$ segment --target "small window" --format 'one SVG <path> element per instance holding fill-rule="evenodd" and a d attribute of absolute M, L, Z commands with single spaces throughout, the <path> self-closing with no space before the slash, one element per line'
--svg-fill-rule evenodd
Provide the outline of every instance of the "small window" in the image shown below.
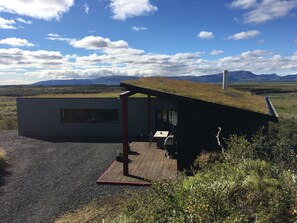
<path fill-rule="evenodd" d="M 61 122 L 64 123 L 113 123 L 118 122 L 118 110 L 116 109 L 61 109 Z"/>

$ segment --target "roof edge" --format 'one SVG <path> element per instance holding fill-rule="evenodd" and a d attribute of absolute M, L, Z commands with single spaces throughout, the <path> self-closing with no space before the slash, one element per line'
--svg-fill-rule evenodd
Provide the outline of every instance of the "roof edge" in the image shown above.
<path fill-rule="evenodd" d="M 269 97 L 266 96 L 265 98 L 268 111 L 269 111 L 269 115 L 273 117 L 274 117 L 275 121 L 278 122 L 278 118 L 279 118 L 278 114 L 271 101 Z"/>

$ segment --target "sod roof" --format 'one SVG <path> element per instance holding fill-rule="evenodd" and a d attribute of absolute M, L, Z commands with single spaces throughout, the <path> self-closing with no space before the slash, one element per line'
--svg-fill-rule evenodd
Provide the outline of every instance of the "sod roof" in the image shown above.
<path fill-rule="evenodd" d="M 125 81 L 120 84 L 128 90 L 135 90 L 141 93 L 156 93 L 156 97 L 160 93 L 172 95 L 184 98 L 194 99 L 199 101 L 211 103 L 254 112 L 269 115 L 269 112 L 267 107 L 265 98 L 260 96 L 255 96 L 248 92 L 239 91 L 235 89 L 229 88 L 223 90 L 221 86 L 217 85 L 202 83 L 198 83 L 182 80 L 177 80 L 169 78 L 157 77 L 151 77 L 147 78 L 143 78 L 134 80 Z"/>

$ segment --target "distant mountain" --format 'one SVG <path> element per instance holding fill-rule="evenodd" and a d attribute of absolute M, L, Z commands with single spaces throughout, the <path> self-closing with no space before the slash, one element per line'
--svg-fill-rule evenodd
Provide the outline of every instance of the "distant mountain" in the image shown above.
<path fill-rule="evenodd" d="M 276 74 L 263 74 L 257 75 L 249 71 L 232 71 L 228 73 L 228 81 L 229 83 L 240 82 L 263 82 L 284 81 L 297 81 L 297 74 L 293 75 L 279 76 Z M 182 79 L 197 82 L 217 83 L 221 83 L 222 81 L 222 73 L 218 73 L 220 74 L 205 75 L 201 76 L 189 76 L 173 77 L 176 79 Z"/>
<path fill-rule="evenodd" d="M 119 85 L 122 81 L 127 80 L 134 80 L 140 77 L 126 76 L 107 76 L 105 77 L 101 77 L 93 79 L 82 79 L 60 80 L 54 80 L 42 81 L 32 84 L 35 85 L 46 86 L 69 85 Z M 276 74 L 263 74 L 257 75 L 249 71 L 232 71 L 228 73 L 228 82 L 230 83 L 239 82 L 237 83 L 244 82 L 274 82 L 278 81 L 285 82 L 297 82 L 297 74 L 292 75 L 280 76 Z M 171 78 L 179 80 L 187 80 L 196 82 L 217 83 L 222 83 L 222 73 L 217 74 L 198 76 L 172 76 Z"/>
<path fill-rule="evenodd" d="M 138 78 L 139 77 L 127 76 L 104 76 L 106 77 L 102 77 L 91 79 L 80 79 L 60 80 L 50 80 L 37 82 L 32 84 L 32 85 L 47 86 L 69 85 L 119 85 L 122 81 L 127 80 L 133 80 Z"/>

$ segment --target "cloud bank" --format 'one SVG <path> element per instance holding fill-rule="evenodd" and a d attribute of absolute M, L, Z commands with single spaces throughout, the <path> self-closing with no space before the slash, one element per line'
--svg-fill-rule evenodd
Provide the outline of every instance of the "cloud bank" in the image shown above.
<path fill-rule="evenodd" d="M 33 47 L 34 45 L 34 44 L 29 42 L 25 39 L 18 38 L 12 37 L 14 38 L 10 38 L 2 39 L 0 40 L 0 44 L 11 45 L 9 46 L 18 47 L 18 46 L 25 47 L 23 46 L 28 47 Z"/>
<path fill-rule="evenodd" d="M 61 18 L 62 14 L 68 12 L 70 8 L 74 5 L 74 0 L 52 0 L 48 1 L 40 0 L 30 0 L 28 3 L 28 0 L 4 0 L 0 1 L 0 12 L 4 12 L 26 16 L 28 16 L 37 19 L 50 20 L 54 19 L 58 20 Z"/>
<path fill-rule="evenodd" d="M 252 23 L 256 24 L 263 23 L 267 22 L 271 20 L 275 20 L 287 16 L 290 12 L 293 9 L 297 7 L 297 1 L 295 0 L 234 0 L 230 5 L 230 7 L 236 9 L 240 9 L 246 11 L 243 16 L 245 23 Z"/>
<path fill-rule="evenodd" d="M 245 51 L 237 55 L 220 57 L 214 60 L 203 59 L 204 52 L 177 53 L 175 54 L 163 54 L 151 53 L 138 49 L 131 48 L 126 41 L 122 40 L 115 41 L 98 36 L 87 36 L 81 39 L 73 39 L 67 38 L 61 39 L 60 35 L 54 33 L 48 34 L 48 38 L 57 41 L 63 41 L 73 47 L 77 47 L 93 51 L 86 56 L 70 55 L 64 55 L 58 51 L 32 50 L 25 50 L 16 48 L 4 49 L 0 49 L 0 74 L 10 74 L 18 77 L 23 76 L 25 81 L 32 77 L 36 80 L 51 79 L 84 78 L 94 78 L 102 76 L 115 75 L 146 76 L 153 76 L 157 75 L 164 76 L 199 75 L 218 73 L 225 69 L 232 70 L 247 70 L 264 73 L 293 73 L 297 68 L 297 51 L 291 55 L 282 56 L 271 52 L 258 49 L 258 50 Z M 218 50 L 212 50 L 209 54 L 219 56 L 224 51 Z"/>

